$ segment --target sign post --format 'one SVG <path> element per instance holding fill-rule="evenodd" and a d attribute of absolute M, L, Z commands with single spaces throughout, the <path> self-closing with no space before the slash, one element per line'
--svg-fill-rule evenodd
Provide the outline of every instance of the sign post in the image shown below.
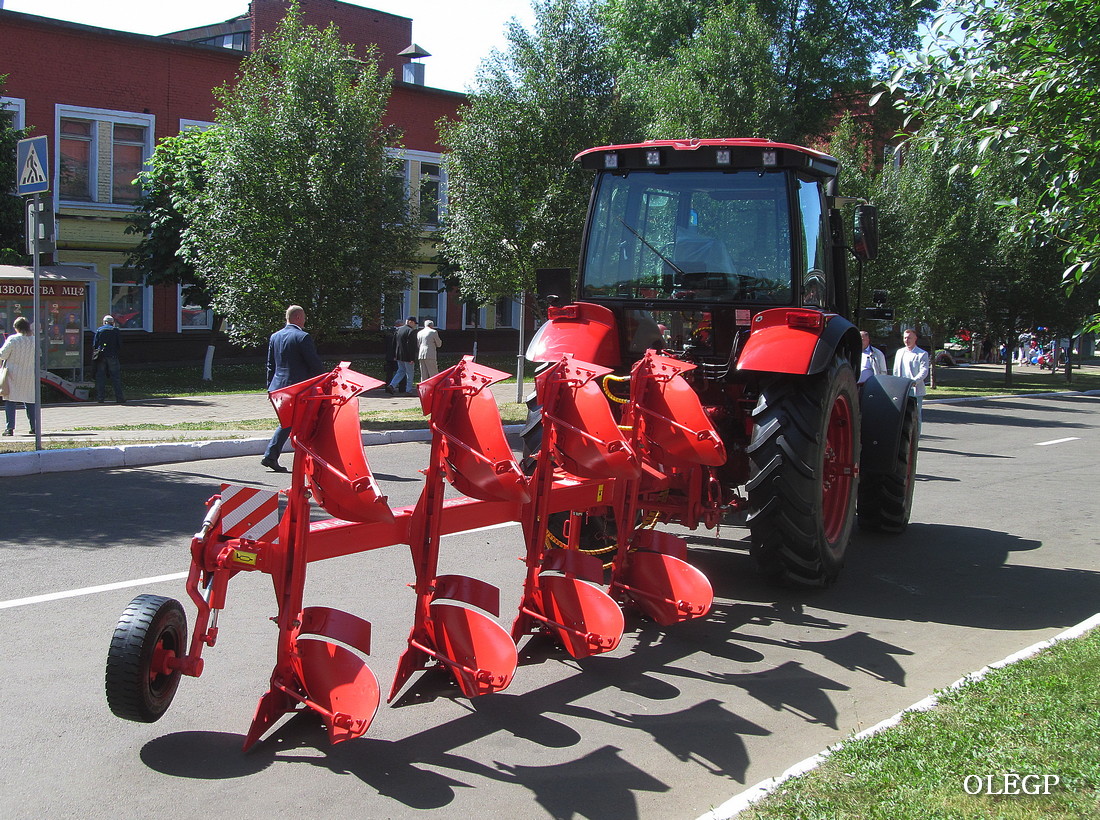
<path fill-rule="evenodd" d="M 32 325 L 36 347 L 34 382 L 35 386 L 34 421 L 35 449 L 41 451 L 41 380 L 42 370 L 41 321 L 39 223 L 41 213 L 40 194 L 49 192 L 48 141 L 46 135 L 18 141 L 17 147 L 16 168 L 17 184 L 17 194 L 21 196 L 32 196 L 31 218 L 34 223 L 28 226 L 28 231 L 33 238 L 32 246 L 33 268 L 33 306 Z"/>

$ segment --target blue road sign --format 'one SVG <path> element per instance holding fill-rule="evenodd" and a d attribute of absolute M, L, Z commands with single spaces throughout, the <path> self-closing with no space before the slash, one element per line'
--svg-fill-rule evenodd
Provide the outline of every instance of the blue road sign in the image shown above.
<path fill-rule="evenodd" d="M 28 195 L 47 192 L 49 188 L 48 157 L 48 145 L 46 136 L 41 136 L 18 141 L 17 146 L 17 161 L 16 165 L 17 195 Z"/>

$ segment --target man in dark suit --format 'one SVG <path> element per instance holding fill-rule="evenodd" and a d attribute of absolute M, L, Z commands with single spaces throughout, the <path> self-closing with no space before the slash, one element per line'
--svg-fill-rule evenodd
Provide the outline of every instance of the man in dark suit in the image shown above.
<path fill-rule="evenodd" d="M 326 371 L 323 363 L 316 351 L 312 337 L 304 331 L 305 311 L 301 306 L 291 305 L 286 312 L 286 326 L 270 336 L 267 363 L 268 393 L 308 379 Z M 274 433 L 260 463 L 274 472 L 288 472 L 287 468 L 278 463 L 278 459 L 291 431 L 290 426 L 278 428 Z"/>
<path fill-rule="evenodd" d="M 385 387 L 386 392 L 392 395 L 398 392 L 399 385 L 404 381 L 405 385 L 404 389 L 407 395 L 416 395 L 414 372 L 414 368 L 418 355 L 419 346 L 417 339 L 417 320 L 415 316 L 409 316 L 405 324 L 396 331 L 394 342 L 395 357 L 397 365 L 397 371 L 391 380 Z"/>

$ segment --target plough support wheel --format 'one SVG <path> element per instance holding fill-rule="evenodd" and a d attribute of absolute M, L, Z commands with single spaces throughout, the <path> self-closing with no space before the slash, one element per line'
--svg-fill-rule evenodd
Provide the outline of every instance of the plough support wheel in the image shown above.
<path fill-rule="evenodd" d="M 138 722 L 155 723 L 171 705 L 182 672 L 169 666 L 170 661 L 185 654 L 187 635 L 186 616 L 179 600 L 144 593 L 133 599 L 120 618 L 112 637 L 106 665 L 105 684 L 107 701 L 112 712 L 119 717 Z"/>

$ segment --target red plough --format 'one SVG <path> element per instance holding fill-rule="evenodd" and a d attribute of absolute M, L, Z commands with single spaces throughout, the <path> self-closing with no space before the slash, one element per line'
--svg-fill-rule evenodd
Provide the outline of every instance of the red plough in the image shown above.
<path fill-rule="evenodd" d="M 663 626 L 706 615 L 713 595 L 707 579 L 688 563 L 684 539 L 639 525 L 660 518 L 695 525 L 712 507 L 710 468 L 725 461 L 724 447 L 681 374 L 692 366 L 651 353 L 633 368 L 630 397 L 617 421 L 600 384 L 610 370 L 564 356 L 536 378 L 537 396 L 542 406 L 543 440 L 527 476 L 512 455 L 490 387 L 507 375 L 466 359 L 419 386 L 422 409 L 430 418 L 431 454 L 419 500 L 413 506 L 391 509 L 372 474 L 361 441 L 357 396 L 383 384 L 342 364 L 331 372 L 271 394 L 281 424 L 293 427 L 294 468 L 281 517 L 274 494 L 253 488 L 226 487 L 210 500 L 202 526 L 192 540 L 188 593 L 199 613 L 189 640 L 179 602 L 148 594 L 134 599 L 116 628 L 108 658 L 106 684 L 108 704 L 119 717 L 146 722 L 158 720 L 170 704 L 181 675 L 200 676 L 204 648 L 216 644 L 218 612 L 225 606 L 228 581 L 240 571 L 259 571 L 272 576 L 277 605 L 278 638 L 275 665 L 243 745 L 251 748 L 285 714 L 308 709 L 321 716 L 333 744 L 365 734 L 381 701 L 378 683 L 364 659 L 370 654 L 371 624 L 358 616 L 330 607 L 303 605 L 307 567 L 314 561 L 403 544 L 409 546 L 415 571 L 413 625 L 388 696 L 391 701 L 417 671 L 445 667 L 466 698 L 506 689 L 517 668 L 517 644 L 526 634 L 549 633 L 576 659 L 614 650 L 625 629 L 621 605 L 633 605 Z M 520 606 L 510 634 L 499 624 L 499 590 L 483 580 L 459 574 L 437 575 L 441 536 L 507 522 L 520 522 L 526 545 L 526 573 Z M 581 550 L 583 522 L 597 517 L 609 523 L 617 539 L 610 562 Z M 310 520 L 310 497 L 333 517 Z M 445 481 L 462 495 L 445 499 Z"/>

